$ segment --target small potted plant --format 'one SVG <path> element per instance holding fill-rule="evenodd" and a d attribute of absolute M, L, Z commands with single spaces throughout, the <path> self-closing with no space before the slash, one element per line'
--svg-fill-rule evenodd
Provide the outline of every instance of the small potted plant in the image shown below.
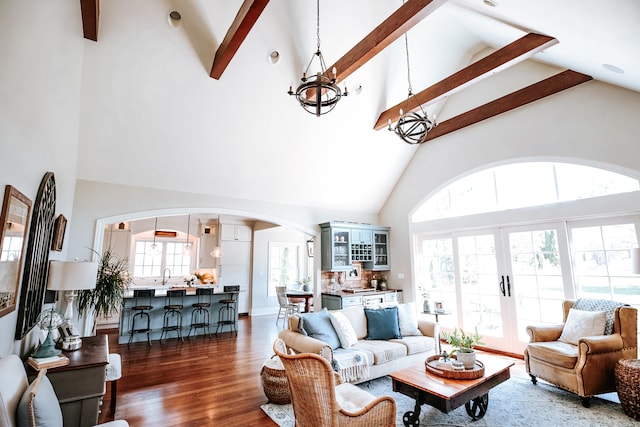
<path fill-rule="evenodd" d="M 454 328 L 453 332 L 450 333 L 442 332 L 442 337 L 455 348 L 451 351 L 450 355 L 457 353 L 456 357 L 458 361 L 462 362 L 466 370 L 467 369 L 471 369 L 475 366 L 476 356 L 474 348 L 477 345 L 485 345 L 481 340 L 483 338 L 479 334 L 476 326 L 474 334 L 466 334 L 462 329 Z"/>

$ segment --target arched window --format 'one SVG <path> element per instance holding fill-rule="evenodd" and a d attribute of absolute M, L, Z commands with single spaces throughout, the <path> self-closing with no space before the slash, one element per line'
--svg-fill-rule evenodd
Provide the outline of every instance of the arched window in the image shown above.
<path fill-rule="evenodd" d="M 439 191 L 423 203 L 412 216 L 412 222 L 417 222 L 534 206 L 636 191 L 640 191 L 640 183 L 638 179 L 602 169 L 575 164 L 548 162 L 528 162 L 500 166 L 478 172 L 467 176 L 451 184 Z"/>

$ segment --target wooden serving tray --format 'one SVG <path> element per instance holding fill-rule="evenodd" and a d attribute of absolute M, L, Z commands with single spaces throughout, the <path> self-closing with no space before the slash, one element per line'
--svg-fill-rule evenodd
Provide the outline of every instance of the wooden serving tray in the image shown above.
<path fill-rule="evenodd" d="M 451 379 L 466 380 L 476 379 L 484 376 L 485 370 L 484 365 L 481 361 L 477 360 L 473 369 L 458 371 L 442 369 L 437 367 L 437 361 L 440 359 L 441 355 L 435 355 L 425 359 L 425 367 L 426 371 L 438 376 Z M 455 359 L 455 355 L 451 357 Z"/>

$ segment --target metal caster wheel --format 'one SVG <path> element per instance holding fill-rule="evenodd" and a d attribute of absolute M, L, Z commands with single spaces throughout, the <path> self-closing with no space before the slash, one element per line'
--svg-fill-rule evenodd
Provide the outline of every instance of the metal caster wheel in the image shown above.
<path fill-rule="evenodd" d="M 465 408 L 468 415 L 475 421 L 483 418 L 486 413 L 489 401 L 489 397 L 487 393 L 465 404 Z"/>

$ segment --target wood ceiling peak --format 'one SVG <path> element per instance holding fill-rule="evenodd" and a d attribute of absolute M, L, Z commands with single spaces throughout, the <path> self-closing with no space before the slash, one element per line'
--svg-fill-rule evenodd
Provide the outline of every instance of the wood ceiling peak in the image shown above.
<path fill-rule="evenodd" d="M 266 6 L 270 0 L 244 0 L 244 1 L 238 12 L 223 41 L 218 48 L 215 55 L 210 75 L 213 79 L 219 79 L 229 64 L 240 47 L 242 43 L 260 16 Z"/>
<path fill-rule="evenodd" d="M 558 43 L 555 38 L 534 33 L 530 33 L 524 36 L 431 86 L 414 95 L 411 99 L 406 99 L 394 106 L 381 113 L 373 128 L 379 130 L 384 128 L 388 125 L 388 121 L 395 122 L 400 118 L 399 110 L 412 111 L 426 105 L 432 104 L 468 86 L 520 62 Z"/>

